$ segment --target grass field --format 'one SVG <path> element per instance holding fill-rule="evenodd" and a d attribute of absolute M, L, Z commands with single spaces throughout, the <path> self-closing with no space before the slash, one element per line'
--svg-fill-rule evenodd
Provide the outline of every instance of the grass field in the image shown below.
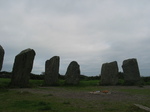
<path fill-rule="evenodd" d="M 64 81 L 60 81 L 60 86 L 52 87 L 42 87 L 43 81 L 41 80 L 30 80 L 30 86 L 33 88 L 15 88 L 11 89 L 6 86 L 10 83 L 10 79 L 0 79 L 0 112 L 143 112 L 145 111 L 141 110 L 134 106 L 134 104 L 140 104 L 145 106 L 150 107 L 150 86 L 139 87 L 135 86 L 98 86 L 99 81 L 97 80 L 81 81 L 80 85 L 76 86 L 66 86 L 62 85 Z M 91 94 L 88 92 L 95 91 L 101 91 L 103 90 L 107 90 L 111 92 L 111 94 L 98 94 L 100 95 Z"/>

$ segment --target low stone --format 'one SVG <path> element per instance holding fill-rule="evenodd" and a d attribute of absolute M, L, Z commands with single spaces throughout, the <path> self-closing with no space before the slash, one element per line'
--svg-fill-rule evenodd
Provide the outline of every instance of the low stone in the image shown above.
<path fill-rule="evenodd" d="M 11 86 L 18 87 L 28 87 L 29 85 L 30 74 L 32 70 L 34 58 L 35 56 L 35 51 L 32 49 L 25 49 L 16 56 L 15 59 L 13 67 L 11 82 L 11 84 L 10 82 Z"/>
<path fill-rule="evenodd" d="M 65 84 L 70 85 L 75 85 L 79 84 L 80 80 L 80 66 L 76 61 L 72 61 L 69 65 L 67 69 L 67 71 L 65 75 Z"/>
<path fill-rule="evenodd" d="M 150 112 L 150 108 L 139 104 L 134 104 L 135 106 L 147 112 Z"/>
<path fill-rule="evenodd" d="M 4 55 L 5 52 L 2 46 L 0 44 L 0 72 L 1 70 L 3 65 Z"/>
<path fill-rule="evenodd" d="M 133 84 L 139 81 L 140 79 L 140 74 L 138 64 L 136 59 L 135 58 L 131 59 L 128 59 L 123 61 L 122 69 L 123 68 L 125 82 L 131 84 L 129 83 Z"/>
<path fill-rule="evenodd" d="M 103 64 L 101 70 L 101 85 L 116 85 L 118 82 L 118 65 L 116 61 L 113 62 L 107 63 L 105 63 Z"/>
<path fill-rule="evenodd" d="M 59 56 L 56 56 L 52 57 L 49 61 L 48 59 L 45 63 L 45 85 L 49 86 L 53 85 L 57 85 L 58 81 L 59 73 L 59 66 L 60 60 Z"/>

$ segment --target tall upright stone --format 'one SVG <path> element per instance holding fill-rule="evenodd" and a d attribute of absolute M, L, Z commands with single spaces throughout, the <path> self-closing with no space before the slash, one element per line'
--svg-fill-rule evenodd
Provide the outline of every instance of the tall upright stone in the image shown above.
<path fill-rule="evenodd" d="M 106 63 L 102 64 L 101 73 L 101 85 L 116 85 L 118 82 L 118 65 L 116 61 L 108 63 Z"/>
<path fill-rule="evenodd" d="M 11 86 L 18 87 L 28 87 L 30 76 L 31 71 L 33 66 L 33 63 L 35 55 L 35 51 L 32 49 L 25 49 L 16 56 L 15 59 L 13 67 L 11 82 L 11 84 L 10 82 Z"/>
<path fill-rule="evenodd" d="M 60 60 L 59 56 L 56 56 L 52 57 L 49 61 L 48 59 L 45 63 L 45 83 L 47 86 L 56 85 L 57 85 L 58 81 L 59 73 L 59 66 Z"/>
<path fill-rule="evenodd" d="M 4 58 L 4 54 L 5 52 L 2 46 L 0 44 L 0 71 L 1 71 L 3 63 Z"/>
<path fill-rule="evenodd" d="M 72 61 L 69 65 L 67 69 L 67 71 L 65 75 L 65 84 L 71 85 L 75 85 L 79 84 L 80 80 L 80 66 L 76 61 Z"/>
<path fill-rule="evenodd" d="M 124 74 L 124 78 L 126 83 L 133 84 L 139 81 L 140 79 L 140 74 L 138 64 L 136 59 L 134 58 L 132 59 L 128 59 L 123 61 L 123 65 L 122 66 Z"/>

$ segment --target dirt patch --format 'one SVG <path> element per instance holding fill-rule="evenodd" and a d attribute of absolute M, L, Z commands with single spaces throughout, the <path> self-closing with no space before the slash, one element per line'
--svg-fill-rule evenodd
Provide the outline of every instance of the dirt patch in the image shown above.
<path fill-rule="evenodd" d="M 112 101 L 136 101 L 143 100 L 143 101 L 148 98 L 146 97 L 148 96 L 144 95 L 131 94 L 127 92 L 122 92 L 118 90 L 125 89 L 143 89 L 144 91 L 144 88 L 149 89 L 150 89 L 150 86 L 145 86 L 147 87 L 142 88 L 131 86 L 132 87 L 120 86 L 109 86 L 111 87 L 107 87 L 111 93 L 112 94 L 91 94 L 90 91 L 79 91 L 69 90 L 65 88 L 57 87 L 48 87 L 34 88 L 28 89 L 30 88 L 22 89 L 14 89 L 21 92 L 28 92 L 36 94 L 48 95 L 46 96 L 50 95 L 62 98 L 71 99 L 77 99 L 88 100 L 86 101 L 90 100 L 101 101 L 99 100 Z"/>

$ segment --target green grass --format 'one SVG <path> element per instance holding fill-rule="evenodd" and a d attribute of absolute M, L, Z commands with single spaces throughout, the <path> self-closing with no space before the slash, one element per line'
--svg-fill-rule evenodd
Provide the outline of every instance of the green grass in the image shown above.
<path fill-rule="evenodd" d="M 43 86 L 44 82 L 44 80 L 29 80 L 29 87 L 36 87 Z"/>
<path fill-rule="evenodd" d="M 100 81 L 101 80 L 84 80 L 80 82 L 79 86 L 98 86 Z"/>
<path fill-rule="evenodd" d="M 98 86 L 99 80 L 87 80 L 81 81 L 79 85 L 75 86 L 65 86 L 63 80 L 60 80 L 60 86 L 56 86 L 55 88 L 38 88 L 43 85 L 43 81 L 41 80 L 30 80 L 30 86 L 33 87 L 29 89 L 33 90 L 32 89 L 39 91 L 47 91 L 47 93 L 43 94 L 37 92 L 37 93 L 26 91 L 23 89 L 12 89 L 8 88 L 8 84 L 10 83 L 10 79 L 6 79 L 0 78 L 0 112 L 144 112 L 133 105 L 134 103 L 138 103 L 143 105 L 148 106 L 150 105 L 150 98 L 148 97 L 150 94 L 150 89 L 148 88 L 144 88 L 136 87 L 134 88 L 129 86 L 124 88 L 124 87 L 119 88 L 119 86 Z M 64 91 L 77 92 L 84 92 L 86 93 L 92 91 L 96 91 L 98 90 L 106 90 L 124 93 L 124 94 L 128 94 L 130 96 L 137 95 L 135 96 L 139 99 L 131 100 L 125 100 L 121 101 L 117 100 L 113 101 L 109 99 L 101 100 L 100 101 L 96 100 L 91 100 L 79 98 L 73 98 L 59 97 L 52 93 L 50 93 L 51 91 L 60 92 Z"/>
<path fill-rule="evenodd" d="M 133 103 L 125 102 L 119 102 L 113 101 L 115 102 L 109 101 L 98 101 L 100 102 L 94 101 L 87 101 L 80 99 L 71 99 L 61 98 L 53 96 L 49 96 L 45 97 L 45 96 L 39 94 L 23 93 L 22 94 L 17 92 L 16 90 L 9 90 L 11 91 L 7 92 L 0 93 L 0 95 L 3 95 L 3 99 L 0 99 L 0 111 L 3 112 L 77 112 L 75 111 L 82 112 L 93 112 L 91 111 L 97 112 L 101 112 L 99 111 L 106 112 L 126 112 L 126 111 L 132 104 Z M 5 98 L 5 102 L 3 102 L 4 100 Z"/>
<path fill-rule="evenodd" d="M 42 95 L 27 94 L 25 95 L 19 95 L 14 91 L 12 91 L 4 95 L 5 97 L 5 102 L 0 101 L 0 108 L 1 112 L 37 112 L 37 111 L 41 112 L 45 111 L 43 112 L 76 112 L 74 111 L 83 112 L 90 112 L 94 110 L 96 112 L 97 112 L 100 110 L 104 111 L 102 112 L 113 111 L 111 112 L 118 110 L 118 111 L 122 111 L 122 108 L 119 107 L 122 105 L 118 103 L 114 105 L 114 103 L 112 102 L 104 102 L 97 104 L 99 102 L 93 102 L 95 101 L 89 102 L 87 102 L 83 100 L 77 99 L 68 99 L 66 100 L 65 98 L 49 97 L 42 97 Z M 98 108 L 98 106 L 102 106 L 104 108 Z M 118 107 L 120 108 L 116 108 L 117 107 Z"/>
<path fill-rule="evenodd" d="M 8 88 L 9 82 L 10 84 L 11 79 L 5 78 L 0 78 L 0 89 L 3 88 Z"/>

